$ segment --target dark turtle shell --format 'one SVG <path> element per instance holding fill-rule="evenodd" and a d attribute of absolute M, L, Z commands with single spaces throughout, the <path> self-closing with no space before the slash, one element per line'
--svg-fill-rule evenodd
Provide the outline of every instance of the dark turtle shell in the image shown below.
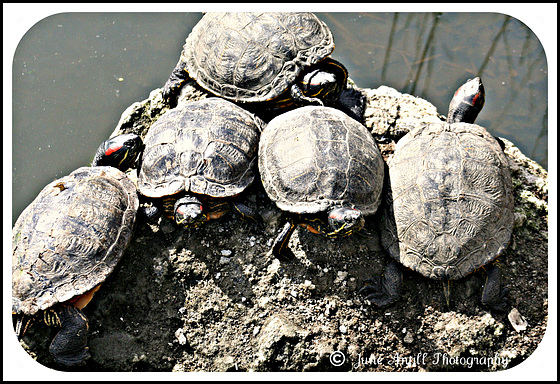
<path fill-rule="evenodd" d="M 481 126 L 461 122 L 452 124 L 441 122 L 415 128 L 399 141 L 392 158 L 388 161 L 390 186 L 387 208 L 383 217 L 385 223 L 381 238 L 390 255 L 405 266 L 433 279 L 457 280 L 493 260 L 505 250 L 509 242 L 513 228 L 514 206 L 511 177 L 507 160 L 497 140 Z"/>
<path fill-rule="evenodd" d="M 135 185 L 124 173 L 113 167 L 81 167 L 69 175 L 49 183 L 18 218 L 12 230 L 12 312 L 30 315 L 82 294 L 101 284 L 113 270 L 130 241 L 139 203 Z"/>
<path fill-rule="evenodd" d="M 330 107 L 308 106 L 287 112 L 271 120 L 262 134 L 259 146 L 259 168 L 263 185 L 269 197 L 283 210 L 296 213 L 315 213 L 325 211 L 334 206 L 349 206 L 360 210 L 364 214 L 374 214 L 380 204 L 384 175 L 384 163 L 377 145 L 371 135 L 365 127 L 341 111 Z"/>
<path fill-rule="evenodd" d="M 280 13 L 276 12 L 254 13 L 235 12 L 231 13 L 216 13 L 210 12 L 205 14 L 189 35 L 183 48 L 181 60 L 186 62 L 187 73 L 202 87 L 214 94 L 233 101 L 256 102 L 271 100 L 286 91 L 304 68 L 323 60 L 334 50 L 334 42 L 332 34 L 327 25 L 311 13 Z"/>
<path fill-rule="evenodd" d="M 140 193 L 147 197 L 156 198 L 173 195 L 182 192 L 190 192 L 218 198 L 235 196 L 245 190 L 254 179 L 253 166 L 256 158 L 259 136 L 265 123 L 257 117 L 227 100 L 213 97 L 192 102 L 166 112 L 151 126 L 144 140 L 145 147 L 138 179 L 138 186 Z"/>

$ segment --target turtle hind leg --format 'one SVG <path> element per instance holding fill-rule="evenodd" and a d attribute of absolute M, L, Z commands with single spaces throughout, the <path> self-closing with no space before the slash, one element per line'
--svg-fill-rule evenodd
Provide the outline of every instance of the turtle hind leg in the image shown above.
<path fill-rule="evenodd" d="M 177 97 L 179 93 L 182 86 L 189 77 L 186 68 L 186 62 L 181 58 L 172 72 L 169 78 L 163 87 L 162 91 L 162 95 L 163 99 L 167 101 L 171 107 L 175 107 L 177 104 Z"/>
<path fill-rule="evenodd" d="M 498 261 L 494 261 L 485 268 L 486 272 L 486 281 L 483 289 L 481 302 L 483 306 L 494 310 L 498 312 L 505 312 L 508 306 L 508 297 L 507 299 L 508 289 L 502 286 L 501 279 L 501 269 Z"/>
<path fill-rule="evenodd" d="M 383 275 L 378 277 L 371 278 L 366 280 L 367 284 L 359 290 L 359 293 L 365 295 L 367 300 L 368 300 L 377 307 L 385 307 L 399 300 L 401 296 L 403 275 L 395 261 L 391 260 L 387 266 Z"/>
<path fill-rule="evenodd" d="M 45 312 L 45 322 L 49 325 L 61 326 L 61 328 L 50 344 L 49 350 L 57 363 L 67 367 L 84 365 L 86 360 L 90 357 L 87 344 L 88 324 L 87 318 L 80 309 L 71 305 L 59 305 Z"/>
<path fill-rule="evenodd" d="M 25 333 L 29 327 L 33 322 L 35 318 L 35 316 L 30 316 L 22 314 L 15 314 L 17 315 L 13 315 L 14 329 L 15 332 L 18 339 L 19 340 Z"/>

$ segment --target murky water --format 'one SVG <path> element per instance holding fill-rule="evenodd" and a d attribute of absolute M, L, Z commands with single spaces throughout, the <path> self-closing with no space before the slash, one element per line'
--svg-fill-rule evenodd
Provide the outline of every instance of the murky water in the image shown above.
<path fill-rule="evenodd" d="M 123 111 L 133 103 L 147 98 L 150 91 L 163 85 L 177 61 L 185 38 L 202 14 L 156 13 L 64 13 L 51 16 L 34 25 L 22 39 L 15 53 L 13 64 L 12 190 L 12 223 L 48 182 L 90 162 L 97 147 L 113 131 Z M 336 47 L 333 57 L 346 65 L 357 86 L 373 88 L 386 85 L 431 101 L 444 116 L 454 90 L 468 78 L 481 75 L 486 89 L 486 105 L 476 121 L 492 133 L 511 140 L 526 154 L 544 166 L 548 166 L 548 139 L 547 60 L 539 40 L 528 27 L 516 19 L 502 14 L 491 13 L 317 13 L 331 28 L 335 37 Z"/>

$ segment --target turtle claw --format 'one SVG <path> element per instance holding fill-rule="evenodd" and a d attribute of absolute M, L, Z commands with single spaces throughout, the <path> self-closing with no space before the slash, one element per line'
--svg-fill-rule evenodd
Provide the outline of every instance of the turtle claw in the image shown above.
<path fill-rule="evenodd" d="M 138 210 L 139 215 L 138 216 L 138 217 L 147 222 L 154 221 L 162 214 L 161 209 L 154 205 L 147 205 L 141 204 Z"/>
<path fill-rule="evenodd" d="M 398 298 L 392 297 L 386 294 L 382 295 L 378 294 L 380 293 L 374 293 L 376 294 L 371 294 L 365 297 L 372 304 L 377 307 L 382 308 L 386 307 L 392 304 L 398 300 Z"/>
<path fill-rule="evenodd" d="M 85 365 L 87 360 L 91 357 L 88 346 L 86 347 L 78 353 L 67 354 L 61 353 L 55 353 L 50 347 L 49 350 L 53 355 L 55 362 L 61 365 L 68 367 L 76 367 Z"/>
<path fill-rule="evenodd" d="M 509 302 L 508 297 L 509 290 L 506 288 L 502 288 L 497 298 L 493 300 L 486 298 L 484 293 L 481 301 L 483 306 L 500 313 L 506 312 L 509 306 Z"/>
<path fill-rule="evenodd" d="M 369 301 L 373 305 L 377 307 L 382 308 L 387 306 L 397 301 L 399 297 L 392 294 L 386 289 L 384 289 L 383 285 L 378 281 L 376 281 L 372 284 L 366 282 L 366 285 L 359 290 L 359 293 L 365 296 L 365 299 Z M 367 279 L 366 281 L 370 280 L 377 280 L 375 279 Z M 381 278 L 377 279 L 381 281 Z"/>
<path fill-rule="evenodd" d="M 402 273 L 395 262 L 391 261 L 387 266 L 384 275 L 369 278 L 364 281 L 365 285 L 359 291 L 359 293 L 366 296 L 366 299 L 376 306 L 382 308 L 387 306 L 397 301 L 401 297 L 402 283 Z"/>

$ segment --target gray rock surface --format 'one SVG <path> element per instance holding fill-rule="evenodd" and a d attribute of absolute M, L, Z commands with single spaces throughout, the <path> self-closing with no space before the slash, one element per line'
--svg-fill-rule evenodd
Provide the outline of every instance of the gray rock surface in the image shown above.
<path fill-rule="evenodd" d="M 234 213 L 195 230 L 177 229 L 165 218 L 153 223 L 139 222 L 130 246 L 116 269 L 84 311 L 90 320 L 89 344 L 92 357 L 80 371 L 492 371 L 510 368 L 526 360 L 538 346 L 544 335 L 548 317 L 548 199 L 547 171 L 525 156 L 510 142 L 504 140 L 514 182 L 516 209 L 516 223 L 511 244 L 501 260 L 505 285 L 509 288 L 510 307 L 506 313 L 490 313 L 479 305 L 484 270 L 452 283 L 451 304 L 447 308 L 441 282 L 428 280 L 411 271 L 404 272 L 404 294 L 401 300 L 385 309 L 374 308 L 357 291 L 368 276 L 381 274 L 388 259 L 380 249 L 376 216 L 368 217 L 364 233 L 339 240 L 329 240 L 299 229 L 293 235 L 290 246 L 298 259 L 293 262 L 278 261 L 268 251 L 279 225 L 280 212 L 268 199 L 257 181 L 246 195 L 246 202 L 261 212 L 266 224 L 262 229 L 243 222 Z M 435 121 L 444 119 L 429 102 L 386 87 L 362 90 L 369 97 L 364 122 L 378 140 L 385 158 L 391 155 L 394 141 L 419 121 Z M 144 135 L 149 127 L 167 108 L 162 104 L 161 90 L 156 89 L 147 100 L 134 104 L 125 111 L 114 133 L 135 132 Z M 57 330 L 35 323 L 20 343 L 41 364 L 58 370 L 48 351 L 48 345 Z M 181 94 L 181 102 L 207 97 L 196 85 L 188 82 Z M 525 329 L 514 330 L 507 313 L 515 307 L 527 324 Z"/>

